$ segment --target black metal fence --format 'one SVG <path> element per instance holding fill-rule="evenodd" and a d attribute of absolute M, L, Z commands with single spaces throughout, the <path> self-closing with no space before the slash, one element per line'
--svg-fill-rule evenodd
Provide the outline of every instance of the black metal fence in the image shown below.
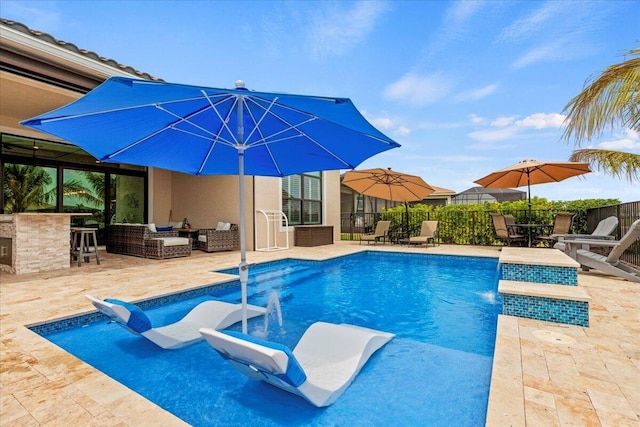
<path fill-rule="evenodd" d="M 359 240 L 362 234 L 374 231 L 377 222 L 381 220 L 391 220 L 390 237 L 393 241 L 405 236 L 419 234 L 422 220 L 438 220 L 438 242 L 446 244 L 475 245 L 503 245 L 502 241 L 495 239 L 492 221 L 490 215 L 491 211 L 447 210 L 442 209 L 434 211 L 409 212 L 408 217 L 406 212 L 382 213 L 357 213 L 341 214 L 341 240 Z M 640 201 L 622 204 L 594 209 L 576 211 L 571 231 L 572 233 L 587 234 L 592 232 L 600 220 L 612 215 L 619 217 L 619 224 L 615 238 L 620 238 L 634 221 L 640 217 Z M 518 210 L 501 212 L 513 215 L 517 223 L 529 223 L 553 225 L 554 218 L 558 211 L 550 210 Z M 634 265 L 640 265 L 640 242 L 636 242 L 625 253 L 621 259 Z"/>
<path fill-rule="evenodd" d="M 591 209 L 587 210 L 587 221 L 588 229 L 592 230 L 597 226 L 598 222 L 610 216 L 615 216 L 619 219 L 619 223 L 615 233 L 616 239 L 621 238 L 629 229 L 632 223 L 640 218 L 640 201 Z M 621 259 L 626 262 L 636 266 L 640 266 L 640 241 L 637 241 L 626 250 Z"/>

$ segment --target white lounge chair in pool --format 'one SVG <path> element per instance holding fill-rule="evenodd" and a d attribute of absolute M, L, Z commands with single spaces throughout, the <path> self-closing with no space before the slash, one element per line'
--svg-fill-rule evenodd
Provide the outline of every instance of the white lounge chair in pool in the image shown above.
<path fill-rule="evenodd" d="M 634 282 L 640 282 L 640 270 L 621 262 L 620 259 L 625 250 L 640 238 L 640 218 L 634 222 L 626 233 L 619 241 L 599 239 L 584 239 L 566 240 L 567 248 L 567 254 L 579 262 L 585 271 L 591 268 Z M 598 254 L 586 249 L 583 249 L 583 245 L 612 247 L 611 251 L 608 256 Z"/>
<path fill-rule="evenodd" d="M 619 222 L 617 216 L 610 216 L 600 221 L 594 231 L 590 234 L 565 234 L 556 236 L 558 241 L 553 247 L 560 250 L 565 251 L 566 249 L 566 245 L 565 240 L 574 239 L 614 239 L 611 235 L 615 230 Z M 588 247 L 583 248 L 588 250 Z"/>
<path fill-rule="evenodd" d="M 396 336 L 393 334 L 347 324 L 337 324 L 318 322 L 308 328 L 293 351 L 286 346 L 262 340 L 242 333 L 231 331 L 220 332 L 206 328 L 199 330 L 210 345 L 221 355 L 241 371 L 253 379 L 262 380 L 287 391 L 299 395 L 317 407 L 330 406 L 344 392 L 373 353 Z"/>
<path fill-rule="evenodd" d="M 234 304 L 221 301 L 206 301 L 199 304 L 180 320 L 174 323 L 165 326 L 154 328 L 148 316 L 137 305 L 114 299 L 103 300 L 91 295 L 85 295 L 98 310 L 134 334 L 141 335 L 163 349 L 178 349 L 190 345 L 203 339 L 199 332 L 200 328 L 224 329 L 242 320 L 242 311 L 241 304 Z M 247 317 L 251 318 L 265 314 L 267 309 L 257 306 L 247 305 Z"/>

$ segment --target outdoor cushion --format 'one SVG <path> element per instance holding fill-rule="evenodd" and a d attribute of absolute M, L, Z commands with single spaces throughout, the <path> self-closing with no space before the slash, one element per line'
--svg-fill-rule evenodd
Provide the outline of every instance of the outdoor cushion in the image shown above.
<path fill-rule="evenodd" d="M 140 334 L 147 331 L 152 328 L 151 321 L 141 309 L 135 305 L 116 299 L 105 299 L 105 302 L 122 307 L 129 312 L 129 315 L 125 322 L 123 318 L 110 308 L 101 310 L 102 312 L 112 319 L 122 324 L 134 332 Z"/>
<path fill-rule="evenodd" d="M 155 238 L 150 240 L 163 240 L 164 245 L 165 247 L 174 246 L 188 245 L 189 244 L 189 240 L 188 238 L 180 237 L 166 237 L 162 238 Z"/>
<path fill-rule="evenodd" d="M 155 224 L 154 223 L 150 223 L 149 225 L 148 223 L 148 227 L 150 231 L 155 233 L 155 232 L 159 231 L 156 228 Z"/>
<path fill-rule="evenodd" d="M 162 226 L 164 227 L 156 226 L 157 233 L 158 232 L 162 232 L 171 231 L 173 230 L 173 226 L 169 225 L 170 226 Z"/>

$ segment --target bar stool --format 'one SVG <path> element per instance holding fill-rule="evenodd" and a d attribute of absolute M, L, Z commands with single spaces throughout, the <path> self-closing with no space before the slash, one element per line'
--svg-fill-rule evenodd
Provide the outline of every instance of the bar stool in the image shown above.
<path fill-rule="evenodd" d="M 82 264 L 82 259 L 89 263 L 89 257 L 95 256 L 97 264 L 100 265 L 100 260 L 98 250 L 96 231 L 94 228 L 77 228 L 75 227 L 71 229 L 71 257 L 77 257 L 79 268 Z"/>

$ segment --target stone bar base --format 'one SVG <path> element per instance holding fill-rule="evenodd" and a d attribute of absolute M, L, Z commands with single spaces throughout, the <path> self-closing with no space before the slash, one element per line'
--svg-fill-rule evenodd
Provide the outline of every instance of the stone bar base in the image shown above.
<path fill-rule="evenodd" d="M 51 213 L 19 213 L 10 215 L 0 215 L 0 238 L 3 247 L 0 247 L 0 254 L 6 255 L 1 258 L 0 271 L 12 274 L 22 274 L 70 268 L 70 217 L 79 214 Z"/>

